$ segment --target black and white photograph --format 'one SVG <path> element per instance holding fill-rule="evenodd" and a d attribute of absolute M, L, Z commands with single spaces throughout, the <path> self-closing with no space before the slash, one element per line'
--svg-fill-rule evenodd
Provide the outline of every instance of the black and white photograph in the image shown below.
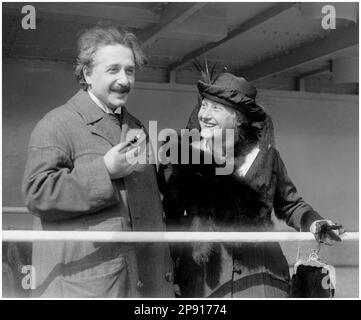
<path fill-rule="evenodd" d="M 228 300 L 260 299 L 359 299 L 359 2 L 345 2 L 24 2 L 2 2 L 2 270 L 1 285 L 2 299 L 31 300 L 58 299 L 145 299 L 149 304 L 134 306 L 133 316 L 210 315 L 226 317 Z M 158 299 L 179 302 L 177 308 L 151 306 Z M 195 304 L 183 304 L 185 298 Z"/>

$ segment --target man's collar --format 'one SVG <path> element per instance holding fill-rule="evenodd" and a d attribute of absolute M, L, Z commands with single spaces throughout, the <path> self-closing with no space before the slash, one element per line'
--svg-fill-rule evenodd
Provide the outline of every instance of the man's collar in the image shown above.
<path fill-rule="evenodd" d="M 81 89 L 70 99 L 69 99 L 68 103 L 74 107 L 78 113 L 80 113 L 85 120 L 87 124 L 93 123 L 97 121 L 105 116 L 104 110 L 99 107 L 91 98 L 89 94 L 85 91 Z M 121 108 L 117 108 L 114 113 L 121 113 Z"/>
<path fill-rule="evenodd" d="M 117 113 L 121 113 L 121 107 L 117 108 L 114 112 L 108 107 L 99 99 L 89 90 L 87 91 L 90 97 L 98 107 L 102 109 L 105 113 L 111 113 L 109 114 Z M 118 110 L 119 108 L 119 112 Z"/>

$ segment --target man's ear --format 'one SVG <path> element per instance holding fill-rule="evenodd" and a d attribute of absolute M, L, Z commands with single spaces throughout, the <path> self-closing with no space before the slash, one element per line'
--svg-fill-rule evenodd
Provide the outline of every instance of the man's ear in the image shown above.
<path fill-rule="evenodd" d="M 87 83 L 90 84 L 91 84 L 90 79 L 91 73 L 92 73 L 90 68 L 86 66 L 84 66 L 82 71 L 83 73 L 84 78 Z"/>

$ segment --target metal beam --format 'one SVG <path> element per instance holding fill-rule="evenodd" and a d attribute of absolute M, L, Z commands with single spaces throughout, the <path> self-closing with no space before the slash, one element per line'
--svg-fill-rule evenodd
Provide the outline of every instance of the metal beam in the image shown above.
<path fill-rule="evenodd" d="M 332 72 L 332 60 L 331 60 L 329 61 L 328 61 L 327 65 L 321 67 L 308 72 L 303 73 L 297 76 L 296 81 L 296 90 L 299 91 L 306 91 L 306 83 L 305 79 L 308 77 L 326 72 Z"/>
<path fill-rule="evenodd" d="M 180 60 L 170 65 L 168 68 L 170 71 L 180 67 L 202 55 L 214 49 L 238 36 L 256 27 L 270 19 L 280 14 L 295 5 L 295 3 L 280 3 L 266 10 L 252 18 L 248 20 L 244 23 L 239 26 L 228 33 L 226 37 L 216 42 L 206 44 L 206 45 L 195 50 L 186 55 Z"/>
<path fill-rule="evenodd" d="M 326 72 L 332 72 L 332 60 L 330 60 L 327 64 L 327 65 L 321 67 L 316 69 L 309 72 L 307 72 L 300 74 L 297 78 L 301 79 L 315 75 Z"/>
<path fill-rule="evenodd" d="M 126 25 L 130 27 L 142 28 L 150 23 L 154 24 L 159 22 L 159 19 L 154 12 L 149 9 L 135 8 L 113 4 L 89 3 L 49 3 L 39 2 L 37 3 L 32 3 L 36 11 L 37 18 L 55 21 L 66 21 L 80 23 L 86 23 L 93 24 L 103 20 L 110 21 L 116 25 Z M 21 9 L 26 3 L 12 3 L 8 2 L 3 4 L 3 15 L 14 16 L 22 16 Z"/>
<path fill-rule="evenodd" d="M 143 47 L 147 47 L 151 45 L 162 36 L 166 33 L 170 31 L 176 26 L 183 22 L 188 18 L 207 4 L 206 2 L 191 3 L 188 2 L 184 3 L 171 3 L 170 5 L 161 16 L 160 21 L 156 26 L 145 31 L 138 35 L 138 38 L 142 41 Z"/>
<path fill-rule="evenodd" d="M 358 25 L 347 28 L 332 30 L 330 36 L 316 42 L 308 43 L 301 47 L 293 49 L 287 54 L 264 60 L 252 67 L 239 69 L 236 73 L 245 77 L 250 81 L 257 80 L 271 75 L 276 74 L 312 61 L 329 55 L 352 46 L 358 45 L 359 37 Z"/>

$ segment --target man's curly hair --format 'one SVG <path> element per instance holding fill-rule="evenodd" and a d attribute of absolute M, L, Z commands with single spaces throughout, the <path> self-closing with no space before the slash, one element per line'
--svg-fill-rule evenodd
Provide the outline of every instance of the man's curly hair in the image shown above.
<path fill-rule="evenodd" d="M 135 64 L 138 69 L 142 67 L 146 62 L 146 57 L 139 42 L 134 34 L 124 29 L 121 30 L 113 26 L 104 26 L 98 23 L 98 25 L 84 31 L 79 37 L 77 44 L 78 55 L 75 66 L 75 76 L 80 85 L 83 90 L 87 90 L 88 85 L 84 77 L 83 70 L 85 66 L 91 70 L 93 68 L 94 56 L 98 49 L 103 46 L 120 44 L 131 49 L 133 53 Z"/>

